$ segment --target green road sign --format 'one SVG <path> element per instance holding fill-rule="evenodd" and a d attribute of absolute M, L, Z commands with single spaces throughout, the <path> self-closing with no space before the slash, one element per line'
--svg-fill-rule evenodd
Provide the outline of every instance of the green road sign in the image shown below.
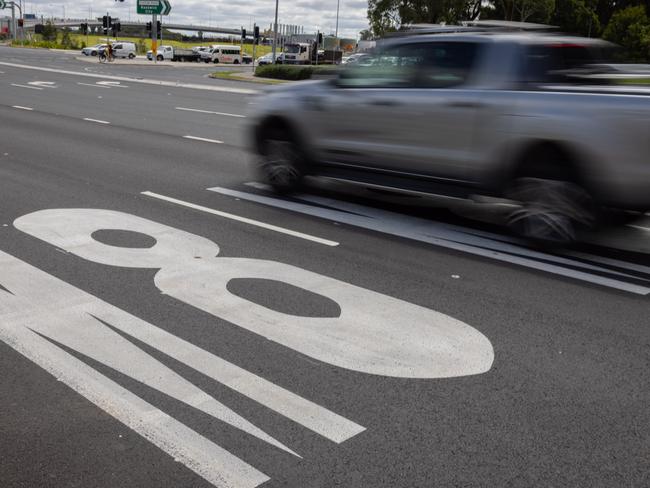
<path fill-rule="evenodd" d="M 140 14 L 150 15 L 155 14 L 168 15 L 171 11 L 171 5 L 169 0 L 137 0 L 137 13 Z"/>
<path fill-rule="evenodd" d="M 6 4 L 5 0 L 0 0 L 0 10 L 4 9 L 6 8 Z"/>

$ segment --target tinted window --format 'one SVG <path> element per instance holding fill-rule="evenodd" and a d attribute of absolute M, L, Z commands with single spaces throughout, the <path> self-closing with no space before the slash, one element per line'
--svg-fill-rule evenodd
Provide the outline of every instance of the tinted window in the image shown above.
<path fill-rule="evenodd" d="M 340 84 L 347 87 L 399 87 L 444 88 L 462 85 L 468 80 L 475 62 L 479 44 L 466 42 L 433 42 L 431 43 L 416 43 L 390 47 L 374 55 L 360 57 L 355 64 L 341 75 Z"/>
<path fill-rule="evenodd" d="M 557 43 L 546 45 L 533 45 L 526 47 L 522 78 L 524 82 L 531 83 L 585 83 L 589 74 L 601 72 L 606 68 L 599 66 L 611 62 L 612 50 L 604 47 L 587 46 L 571 43 Z"/>

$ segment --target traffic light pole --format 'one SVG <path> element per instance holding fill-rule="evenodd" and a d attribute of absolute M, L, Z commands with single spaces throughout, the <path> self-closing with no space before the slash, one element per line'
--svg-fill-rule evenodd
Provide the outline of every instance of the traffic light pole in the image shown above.
<path fill-rule="evenodd" d="M 157 42 L 158 38 L 157 27 L 157 18 L 156 14 L 152 14 L 152 28 L 151 32 L 152 38 L 152 55 L 154 63 L 157 63 Z"/>

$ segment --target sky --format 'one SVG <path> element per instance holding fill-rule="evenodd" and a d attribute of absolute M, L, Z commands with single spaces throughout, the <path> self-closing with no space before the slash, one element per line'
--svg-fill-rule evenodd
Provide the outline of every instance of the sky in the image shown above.
<path fill-rule="evenodd" d="M 274 20 L 275 0 L 170 0 L 172 10 L 168 20 L 177 23 L 205 24 L 213 26 L 236 28 L 240 27 L 251 28 L 254 22 L 266 29 Z M 147 16 L 136 15 L 136 0 L 126 0 L 122 3 L 114 0 L 79 0 L 73 1 L 23 0 L 25 12 L 60 18 L 65 14 L 66 18 L 88 18 L 92 10 L 93 19 L 108 12 L 113 16 L 126 20 L 146 19 Z M 314 32 L 318 30 L 327 34 L 335 32 L 337 0 L 279 0 L 279 14 L 278 23 L 300 25 L 304 26 L 305 32 Z M 368 4 L 367 0 L 340 0 L 339 35 L 347 37 L 357 37 L 359 32 L 368 27 L 366 13 Z"/>

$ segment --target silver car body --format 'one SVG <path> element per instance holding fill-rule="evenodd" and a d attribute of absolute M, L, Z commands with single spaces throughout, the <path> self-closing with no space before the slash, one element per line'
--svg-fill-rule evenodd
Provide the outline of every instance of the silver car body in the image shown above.
<path fill-rule="evenodd" d="M 255 107 L 257 111 L 253 119 L 255 141 L 259 150 L 264 131 L 273 126 L 286 125 L 295 135 L 309 160 L 307 172 L 351 180 L 375 181 L 380 176 L 394 178 L 390 186 L 400 187 L 394 180 L 407 181 L 409 188 L 432 193 L 499 193 L 503 184 L 517 169 L 527 151 L 550 143 L 572 157 L 585 185 L 605 204 L 625 208 L 650 208 L 650 88 L 560 83 L 528 84 L 522 81 L 527 45 L 570 46 L 574 43 L 599 49 L 604 42 L 578 38 L 522 33 L 500 34 L 466 33 L 415 36 L 388 41 L 382 49 L 413 44 L 433 46 L 437 43 L 469 43 L 476 45 L 479 53 L 464 81 L 454 86 L 445 87 L 357 86 L 329 81 L 309 82 L 280 87 L 267 93 Z"/>

